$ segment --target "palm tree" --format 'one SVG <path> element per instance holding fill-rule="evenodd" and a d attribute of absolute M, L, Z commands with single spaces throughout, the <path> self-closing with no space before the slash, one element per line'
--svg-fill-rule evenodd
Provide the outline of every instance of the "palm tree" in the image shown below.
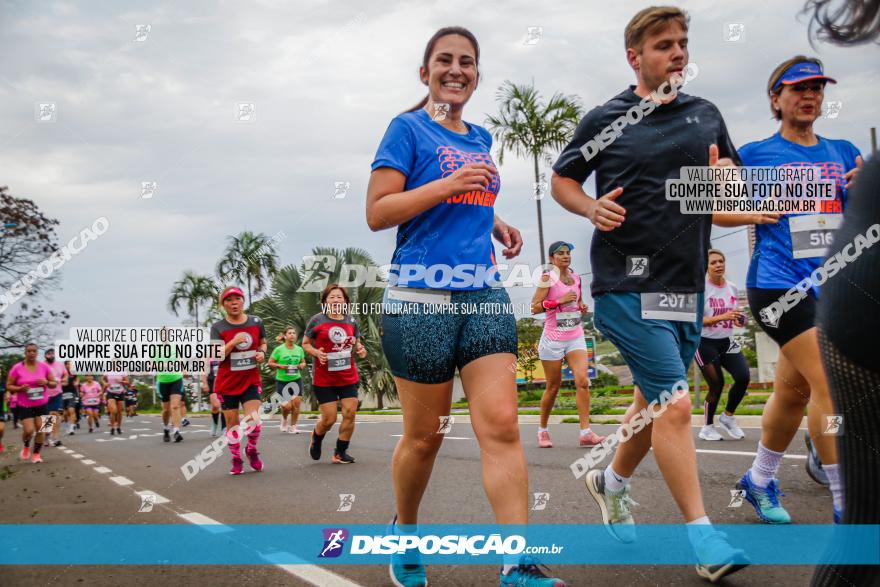
<path fill-rule="evenodd" d="M 275 248 L 276 241 L 262 233 L 256 234 L 249 231 L 245 231 L 238 235 L 228 237 L 229 243 L 223 257 L 217 265 L 216 272 L 222 282 L 230 279 L 246 282 L 248 293 L 248 305 L 253 304 L 252 294 L 262 292 L 266 288 L 267 280 L 272 278 L 277 271 L 277 254 Z"/>
<path fill-rule="evenodd" d="M 499 145 L 498 163 L 502 165 L 505 152 L 512 149 L 517 156 L 531 158 L 534 166 L 535 184 L 540 184 L 539 161 L 562 149 L 570 140 L 579 121 L 583 115 L 582 108 L 577 97 L 555 93 L 545 105 L 534 85 L 517 85 L 508 80 L 497 90 L 496 99 L 499 103 L 499 115 L 486 117 L 486 125 Z M 542 266 L 546 262 L 544 244 L 541 205 L 541 197 L 536 197 L 540 252 Z"/>
<path fill-rule="evenodd" d="M 320 312 L 320 291 L 302 291 L 302 285 L 309 273 L 304 262 L 299 266 L 290 265 L 280 269 L 273 278 L 269 295 L 254 303 L 252 311 L 263 319 L 270 339 L 289 325 L 294 326 L 301 335 L 311 317 Z M 369 395 L 375 396 L 380 410 L 384 405 L 384 399 L 396 397 L 396 390 L 387 360 L 382 350 L 379 334 L 380 314 L 368 312 L 353 312 L 352 316 L 356 319 L 367 354 L 366 358 L 357 361 L 362 386 Z M 317 247 L 311 252 L 315 256 L 329 256 L 335 258 L 336 262 L 325 283 L 340 282 L 342 267 L 356 265 L 369 268 L 378 268 L 377 264 L 367 252 L 356 248 L 339 249 Z M 378 308 L 383 299 L 384 287 L 377 287 L 368 284 L 346 287 L 353 305 L 357 308 Z M 307 370 L 303 375 L 308 380 L 310 376 Z"/>
<path fill-rule="evenodd" d="M 189 270 L 184 272 L 183 277 L 173 285 L 168 303 L 169 310 L 178 316 L 182 306 L 184 306 L 188 315 L 194 318 L 195 325 L 199 327 L 199 309 L 204 304 L 210 305 L 214 303 L 219 293 L 219 288 L 211 277 L 198 275 Z"/>

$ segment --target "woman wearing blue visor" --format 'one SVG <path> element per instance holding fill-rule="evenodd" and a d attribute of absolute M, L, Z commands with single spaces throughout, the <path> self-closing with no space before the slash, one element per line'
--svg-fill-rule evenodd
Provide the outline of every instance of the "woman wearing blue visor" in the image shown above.
<path fill-rule="evenodd" d="M 769 138 L 744 145 L 738 152 L 746 167 L 811 167 L 820 169 L 822 180 L 833 182 L 834 199 L 820 201 L 810 213 L 775 215 L 761 219 L 740 215 L 726 216 L 716 214 L 714 220 L 728 226 L 755 222 L 755 245 L 747 277 L 747 290 L 750 307 L 760 326 L 780 347 L 773 392 L 765 408 L 762 420 L 762 436 L 753 465 L 737 483 L 762 521 L 774 524 L 790 523 L 791 517 L 781 505 L 777 474 L 781 460 L 797 431 L 806 407 L 810 434 L 826 471 L 832 492 L 834 520 L 839 521 L 843 505 L 843 491 L 834 434 L 828 431 L 835 414 L 820 354 L 816 323 L 816 314 L 819 285 L 836 274 L 839 268 L 822 262 L 847 205 L 847 191 L 862 164 L 859 150 L 848 141 L 823 138 L 816 134 L 813 127 L 822 112 L 826 84 L 837 82 L 824 74 L 820 59 L 797 56 L 779 65 L 770 76 L 767 88 L 772 116 L 780 122 L 779 130 Z"/>

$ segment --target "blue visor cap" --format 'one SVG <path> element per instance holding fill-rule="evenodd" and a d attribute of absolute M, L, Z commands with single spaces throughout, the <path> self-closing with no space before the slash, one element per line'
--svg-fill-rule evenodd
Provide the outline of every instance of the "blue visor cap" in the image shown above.
<path fill-rule="evenodd" d="M 836 80 L 824 75 L 821 65 L 810 62 L 798 62 L 789 67 L 783 74 L 773 87 L 773 91 L 777 89 L 782 85 L 793 85 L 804 81 L 818 79 L 837 84 Z"/>
<path fill-rule="evenodd" d="M 564 246 L 568 248 L 571 252 L 575 247 L 570 243 L 562 241 L 556 241 L 551 244 L 549 248 L 549 255 L 552 256 L 559 249 Z"/>

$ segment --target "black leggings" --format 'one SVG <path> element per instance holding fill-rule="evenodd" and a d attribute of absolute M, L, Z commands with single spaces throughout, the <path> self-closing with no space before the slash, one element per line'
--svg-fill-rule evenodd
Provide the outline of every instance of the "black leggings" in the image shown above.
<path fill-rule="evenodd" d="M 713 424 L 715 414 L 724 386 L 724 377 L 722 368 L 730 373 L 734 381 L 728 393 L 728 398 L 725 410 L 733 414 L 742 400 L 750 381 L 750 374 L 747 362 L 741 351 L 728 352 L 736 343 L 730 338 L 716 339 L 701 337 L 699 349 L 695 357 L 709 388 L 704 403 L 705 424 L 709 425 Z"/>

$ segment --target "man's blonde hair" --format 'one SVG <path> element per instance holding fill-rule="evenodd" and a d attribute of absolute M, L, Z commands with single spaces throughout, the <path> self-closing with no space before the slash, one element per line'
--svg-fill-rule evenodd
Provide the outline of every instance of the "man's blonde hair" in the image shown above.
<path fill-rule="evenodd" d="M 672 22 L 678 23 L 684 31 L 688 31 L 689 17 L 687 13 L 678 7 L 670 6 L 652 6 L 639 11 L 628 23 L 624 31 L 626 49 L 633 48 L 637 53 L 641 52 L 645 38 L 652 34 L 664 29 Z"/>

